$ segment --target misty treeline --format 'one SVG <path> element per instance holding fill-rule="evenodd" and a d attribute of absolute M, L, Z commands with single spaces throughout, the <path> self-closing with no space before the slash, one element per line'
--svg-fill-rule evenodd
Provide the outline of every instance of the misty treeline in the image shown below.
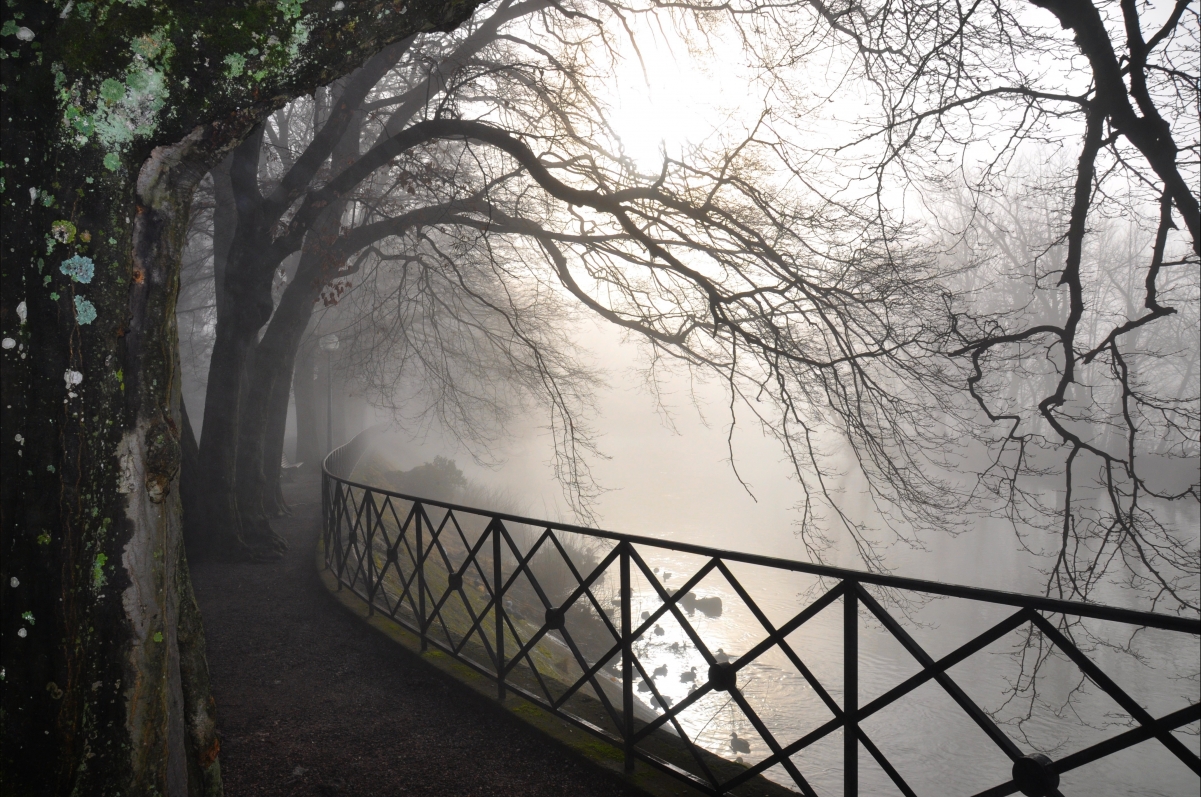
<path fill-rule="evenodd" d="M 916 544 L 990 514 L 1009 518 L 1021 544 L 1047 558 L 1047 591 L 1081 599 L 1112 579 L 1146 590 L 1157 608 L 1196 609 L 1199 410 L 1197 220 L 1196 11 L 1182 2 L 1166 13 L 1126 3 L 1101 11 L 1040 3 L 1054 15 L 1002 3 L 951 9 L 940 3 L 670 5 L 506 0 L 485 5 L 458 31 L 417 35 L 385 49 L 356 72 L 275 112 L 201 182 L 194 200 L 177 311 L 184 371 L 206 391 L 192 471 L 185 459 L 185 523 L 196 549 L 225 557 L 270 556 L 279 546 L 269 519 L 287 511 L 279 486 L 288 404 L 294 400 L 298 459 L 313 467 L 327 451 L 325 385 L 391 412 L 406 426 L 436 422 L 483 456 L 516 415 L 537 409 L 553 433 L 556 473 L 574 510 L 586 520 L 598 491 L 588 464 L 598 453 L 589 419 L 597 379 L 568 334 L 578 313 L 595 313 L 649 346 L 651 387 L 671 371 L 718 377 L 729 389 L 729 420 L 756 423 L 784 447 L 801 491 L 798 528 L 815 558 L 846 538 L 867 566 L 886 569 L 885 548 L 897 538 Z M 611 78 L 621 60 L 637 59 L 653 21 L 675 45 L 702 53 L 737 42 L 753 107 L 649 168 L 626 156 L 612 117 Z M 862 474 L 866 495 L 839 492 L 839 478 L 850 468 Z M 1095 43 L 1099 31 L 1127 44 L 1124 57 Z M 879 522 L 863 522 L 854 504 L 872 503 Z"/>

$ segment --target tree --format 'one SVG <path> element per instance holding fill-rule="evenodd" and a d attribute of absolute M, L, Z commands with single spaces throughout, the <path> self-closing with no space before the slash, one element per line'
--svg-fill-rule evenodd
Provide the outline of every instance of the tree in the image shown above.
<path fill-rule="evenodd" d="M 173 313 L 188 206 L 195 183 L 275 108 L 348 72 L 382 48 L 421 29 L 453 27 L 472 11 L 471 3 L 440 3 L 395 10 L 353 1 L 310 12 L 299 3 L 228 5 L 216 16 L 208 6 L 148 2 L 134 5 L 31 3 L 5 12 L 3 65 L 4 256 L 0 319 L 8 342 L 1 355 L 4 440 L 0 504 L 3 521 L 3 612 L 4 789 L 15 793 L 220 794 L 219 766 L 199 621 L 180 544 L 177 475 L 179 459 L 178 370 Z"/>
<path fill-rule="evenodd" d="M 1197 301 L 1199 146 L 1198 68 L 1199 26 L 1196 5 L 1184 0 L 1162 8 L 1130 0 L 1109 4 L 1070 0 L 1001 0 L 957 6 L 919 0 L 860 2 L 802 0 L 766 8 L 759 4 L 674 4 L 738 31 L 748 51 L 758 55 L 759 82 L 772 104 L 759 133 L 796 180 L 823 200 L 853 212 L 864 225 L 914 223 L 978 241 L 978 228 L 997 224 L 995 200 L 1025 164 L 1064 151 L 1055 175 L 1045 172 L 1031 196 L 1048 203 L 1055 232 L 1036 250 L 1016 255 L 1036 267 L 1033 303 L 1046 312 L 988 313 L 974 295 L 948 297 L 954 343 L 943 350 L 950 382 L 971 400 L 958 414 L 959 438 L 978 442 L 987 458 L 962 506 L 1014 514 L 1037 505 L 1035 478 L 1058 476 L 1064 501 L 1037 511 L 1055 543 L 1046 590 L 1062 597 L 1089 598 L 1101 584 L 1117 580 L 1143 589 L 1154 607 L 1196 612 L 1200 552 L 1172 515 L 1176 506 L 1196 506 L 1201 494 L 1197 473 L 1201 416 L 1196 386 L 1179 382 L 1195 349 L 1180 312 Z M 1093 240 L 1117 216 L 1139 227 L 1137 261 L 1089 263 Z M 1138 296 L 1121 309 L 1100 300 L 1112 274 L 1101 264 L 1121 269 L 1117 282 L 1138 288 Z M 960 191 L 973 210 L 955 227 L 938 202 Z M 1017 403 L 1006 396 L 1014 377 L 1038 371 L 1047 376 Z M 1184 341 L 1181 351 L 1160 343 Z"/>
<path fill-rule="evenodd" d="M 328 98 L 310 103 L 312 125 L 302 123 L 311 115 L 298 109 L 285 109 L 264 127 L 263 147 L 248 142 L 214 171 L 217 209 L 213 249 L 217 340 L 212 342 L 212 370 L 220 378 L 206 381 L 205 438 L 201 443 L 205 506 L 199 524 L 200 546 L 222 556 L 267 556 L 279 544 L 266 519 L 282 509 L 278 497 L 278 468 L 292 364 L 308 316 L 306 308 L 327 288 L 345 287 L 354 276 L 340 271 L 346 252 L 334 256 L 332 243 L 341 225 L 351 225 L 380 201 L 397 208 L 396 192 L 430 176 L 389 170 L 358 173 L 359 184 L 341 186 L 354 194 L 334 199 L 315 215 L 307 202 L 288 221 L 288 234 L 275 235 L 277 217 L 300 188 L 314 192 L 356 160 L 363 138 L 387 137 L 428 116 L 442 114 L 473 88 L 472 75 L 520 72 L 518 93 L 533 94 L 537 69 L 568 70 L 568 61 L 524 44 L 542 60 L 531 66 L 509 52 L 481 61 L 479 54 L 514 36 L 499 33 L 514 21 L 549 11 L 549 3 L 503 1 L 451 36 L 424 36 L 380 54 L 346 82 L 329 88 Z M 298 251 L 305 266 L 276 297 L 271 288 L 276 266 Z M 566 395 L 551 383 L 547 392 L 562 419 L 566 407 L 552 397 Z M 524 113 L 554 113 L 543 97 Z M 478 416 L 460 416 L 455 430 L 479 424 Z M 582 447 L 580 419 L 573 419 L 576 449 Z M 410 219 L 411 223 L 428 223 L 429 211 Z M 235 251 L 236 229 L 247 244 Z M 587 37 L 579 37 L 574 49 L 587 49 Z M 578 457 L 565 469 L 580 474 Z M 424 139 L 418 134 L 406 146 L 419 147 Z M 582 25 L 596 27 L 597 21 L 582 16 Z M 318 452 L 309 449 L 305 458 L 314 461 Z M 262 325 L 274 303 L 270 325 Z M 241 174 L 237 187 L 228 177 Z"/>
<path fill-rule="evenodd" d="M 367 107 L 364 100 L 394 66 L 403 75 L 399 94 L 373 104 L 386 110 L 383 131 L 398 131 L 435 105 L 447 76 L 462 61 L 496 38 L 498 29 L 513 19 L 547 7 L 543 2 L 514 3 L 505 1 L 458 37 L 424 37 L 418 50 L 411 39 L 384 50 L 346 80 L 331 89 L 329 108 L 318 122 L 321 104 L 317 102 L 308 141 L 293 155 L 295 126 L 284 116 L 245 141 L 217 171 L 217 204 L 228 209 L 214 236 L 214 274 L 218 285 L 216 331 L 206 392 L 204 428 L 199 463 L 204 496 L 199 521 L 204 548 L 223 556 L 267 556 L 281 544 L 268 525 L 268 517 L 278 510 L 278 463 L 293 363 L 308 317 L 308 307 L 338 270 L 325 251 L 342 224 L 349 206 L 364 199 L 349 197 L 370 174 L 369 170 L 321 194 L 317 185 L 339 177 L 358 159 Z M 303 248 L 302 269 L 275 309 L 272 288 L 279 264 Z M 265 132 L 270 132 L 280 170 L 264 196 L 259 185 Z M 306 199 L 286 218 L 286 234 L 276 232 L 303 193 Z M 405 146 L 415 146 L 424 140 L 417 134 Z M 257 339 L 270 318 L 275 322 Z"/>
<path fill-rule="evenodd" d="M 503 3 L 456 47 L 443 44 L 434 69 L 369 102 L 372 107 L 397 107 L 381 120 L 376 144 L 358 156 L 358 133 L 351 135 L 347 165 L 310 190 L 280 233 L 267 236 L 274 223 L 250 222 L 273 256 L 255 261 L 259 317 L 265 316 L 270 272 L 313 226 L 321 209 L 329 232 L 305 238 L 307 269 L 292 278 L 259 345 L 274 347 L 260 361 L 270 371 L 242 427 L 260 438 L 238 440 L 239 451 L 264 451 L 262 433 L 270 386 L 286 385 L 277 364 L 289 362 L 318 287 L 348 278 L 341 265 L 380 240 L 427 227 L 460 241 L 463 229 L 482 231 L 481 246 L 501 234 L 534 240 L 543 265 L 525 272 L 534 285 L 554 281 L 590 310 L 641 335 L 674 358 L 727 375 L 734 391 L 769 392 L 795 416 L 766 419 L 789 448 L 812 501 L 834 504 L 820 480 L 823 468 L 815 441 L 793 441 L 787 427 L 821 404 L 859 441 L 882 489 L 905 495 L 902 505 L 929 521 L 942 515 L 938 484 L 895 466 L 883 437 L 918 435 L 922 401 L 933 400 L 938 376 L 913 355 L 940 334 L 929 325 L 929 282 L 912 256 L 890 257 L 882 248 L 894 233 L 886 227 L 856 241 L 848 213 L 804 208 L 769 185 L 767 155 L 752 138 L 664 165 L 662 175 L 640 175 L 620 153 L 620 144 L 604 122 L 605 108 L 586 84 L 589 51 L 563 14 L 541 17 L 560 50 L 551 51 L 535 37 L 507 34 L 496 41 L 497 18 L 545 6 Z M 798 395 L 798 380 L 834 386 L 848 367 L 851 380 L 864 375 L 876 357 L 891 379 L 914 375 L 923 400 L 887 398 L 874 419 L 862 414 L 862 403 L 883 399 L 887 391 L 870 377 L 857 395 Z M 453 172 L 443 192 L 416 191 L 408 153 Z M 581 451 L 579 420 L 553 399 L 562 451 Z M 789 313 L 821 307 L 828 311 L 811 340 L 794 338 Z M 564 481 L 574 490 L 588 490 L 586 473 L 575 453 L 561 458 Z M 871 318 L 877 301 L 912 310 L 903 332 L 896 318 Z M 267 480 L 253 462 L 241 461 L 238 482 L 263 491 Z M 814 292 L 797 275 L 838 283 L 849 268 L 859 284 Z M 325 131 L 292 164 L 277 185 L 300 184 L 292 175 Z M 581 221 L 572 206 L 586 208 L 588 235 L 564 232 Z M 582 24 L 605 29 L 595 18 L 621 10 L 601 4 Z M 583 286 L 567 264 L 580 257 L 590 271 Z M 561 395 L 549 373 L 537 369 L 550 397 Z M 227 368 L 226 403 L 237 400 L 237 384 Z M 381 185 L 383 200 L 361 192 L 371 183 Z M 348 226 L 334 238 L 336 211 L 332 202 Z M 239 500 L 255 512 L 260 498 L 243 495 Z M 260 208 L 260 200 L 247 192 L 246 208 Z M 412 199 L 390 193 L 407 184 Z M 430 91 L 435 78 L 449 87 L 443 92 Z M 870 329 L 876 341 L 853 339 Z M 360 209 L 347 221 L 348 200 Z M 278 424 L 284 402 L 274 399 Z M 512 262 L 530 260 L 528 248 Z M 915 336 L 902 345 L 891 336 Z M 698 338 L 715 331 L 711 345 Z M 446 149 L 443 141 L 469 142 Z M 786 209 L 773 217 L 773 203 Z M 804 481 L 815 470 L 819 482 Z M 526 139 L 542 149 L 536 156 Z M 503 216 L 513 225 L 494 225 Z"/>

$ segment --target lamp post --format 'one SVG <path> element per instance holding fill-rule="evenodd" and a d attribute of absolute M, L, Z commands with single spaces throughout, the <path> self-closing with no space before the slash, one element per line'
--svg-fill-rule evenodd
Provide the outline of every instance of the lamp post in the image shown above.
<path fill-rule="evenodd" d="M 336 334 L 331 333 L 320 338 L 319 345 L 327 353 L 327 455 L 333 449 L 332 426 L 332 399 L 333 395 L 332 384 L 332 353 L 339 348 L 339 340 Z"/>

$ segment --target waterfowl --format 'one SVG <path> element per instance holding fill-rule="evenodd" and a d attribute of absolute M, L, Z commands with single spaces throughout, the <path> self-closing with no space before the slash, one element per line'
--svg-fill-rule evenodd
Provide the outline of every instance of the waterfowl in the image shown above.
<path fill-rule="evenodd" d="M 666 665 L 662 664 L 656 668 L 653 672 L 654 677 L 665 677 L 668 673 L 668 669 Z"/>
<path fill-rule="evenodd" d="M 736 732 L 732 732 L 731 736 L 730 745 L 733 751 L 737 753 L 750 753 L 750 745 L 747 740 L 739 738 Z"/>
<path fill-rule="evenodd" d="M 696 667 L 694 666 L 688 671 L 681 673 L 680 677 L 680 681 L 686 683 L 695 681 L 696 677 Z"/>

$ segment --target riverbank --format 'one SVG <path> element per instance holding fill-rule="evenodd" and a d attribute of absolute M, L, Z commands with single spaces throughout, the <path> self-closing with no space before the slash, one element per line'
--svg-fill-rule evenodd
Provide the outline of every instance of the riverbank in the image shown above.
<path fill-rule="evenodd" d="M 228 797 L 290 795 L 363 797 L 471 795 L 505 797 L 512 795 L 574 795 L 604 797 L 644 797 L 642 793 L 517 719 L 485 697 L 467 689 L 347 613 L 331 599 L 313 565 L 313 551 L 319 535 L 319 479 L 304 477 L 284 488 L 295 514 L 274 524 L 290 547 L 282 561 L 264 564 L 196 564 L 192 574 L 207 633 L 208 655 L 222 745 L 221 762 Z"/>

